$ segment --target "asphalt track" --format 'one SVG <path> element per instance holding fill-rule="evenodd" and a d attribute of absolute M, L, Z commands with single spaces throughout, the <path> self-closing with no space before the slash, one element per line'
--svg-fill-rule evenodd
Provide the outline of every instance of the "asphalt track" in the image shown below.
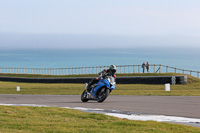
<path fill-rule="evenodd" d="M 125 96 L 111 95 L 102 103 L 98 103 L 95 101 L 90 101 L 86 103 L 81 102 L 80 97 L 80 95 L 15 95 L 1 94 L 0 97 L 0 103 L 9 104 L 28 104 L 43 105 L 61 107 L 76 107 L 91 108 L 95 108 L 107 110 L 116 110 L 124 112 L 128 112 L 146 114 L 166 115 L 169 116 L 178 116 L 192 118 L 200 118 L 200 96 Z"/>

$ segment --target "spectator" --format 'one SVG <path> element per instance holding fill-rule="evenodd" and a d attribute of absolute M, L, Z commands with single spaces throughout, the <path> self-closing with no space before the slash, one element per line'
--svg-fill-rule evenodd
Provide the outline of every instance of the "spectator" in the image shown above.
<path fill-rule="evenodd" d="M 145 62 L 144 62 L 141 67 L 143 68 L 143 73 L 145 73 Z"/>
<path fill-rule="evenodd" d="M 147 62 L 146 67 L 148 74 L 149 72 L 149 63 Z"/>

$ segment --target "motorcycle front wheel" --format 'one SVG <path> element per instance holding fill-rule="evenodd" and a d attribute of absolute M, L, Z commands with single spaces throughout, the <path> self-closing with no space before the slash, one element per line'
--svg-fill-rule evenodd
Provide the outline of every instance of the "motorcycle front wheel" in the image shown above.
<path fill-rule="evenodd" d="M 81 96 L 81 100 L 82 102 L 86 102 L 90 99 L 87 99 L 87 94 L 86 90 L 84 90 Z"/>
<path fill-rule="evenodd" d="M 103 102 L 108 96 L 110 91 L 108 90 L 110 89 L 104 88 L 103 88 L 99 90 L 97 94 L 97 102 Z"/>

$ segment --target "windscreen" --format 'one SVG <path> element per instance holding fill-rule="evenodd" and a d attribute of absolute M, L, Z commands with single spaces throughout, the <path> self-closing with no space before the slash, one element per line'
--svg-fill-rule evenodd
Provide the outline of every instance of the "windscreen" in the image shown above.
<path fill-rule="evenodd" d="M 108 82 L 109 80 L 110 84 L 115 85 L 116 84 L 115 79 L 114 77 L 110 76 L 108 76 Z"/>

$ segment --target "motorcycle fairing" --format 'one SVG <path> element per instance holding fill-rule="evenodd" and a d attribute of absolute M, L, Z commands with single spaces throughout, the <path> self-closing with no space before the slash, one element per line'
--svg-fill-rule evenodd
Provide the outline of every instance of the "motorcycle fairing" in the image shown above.
<path fill-rule="evenodd" d="M 95 86 L 91 89 L 90 94 L 91 94 L 96 98 L 97 98 L 97 94 L 98 90 L 104 86 L 107 86 L 105 87 L 110 88 L 110 84 L 107 79 L 103 79 L 101 80 L 97 83 L 93 85 Z"/>

